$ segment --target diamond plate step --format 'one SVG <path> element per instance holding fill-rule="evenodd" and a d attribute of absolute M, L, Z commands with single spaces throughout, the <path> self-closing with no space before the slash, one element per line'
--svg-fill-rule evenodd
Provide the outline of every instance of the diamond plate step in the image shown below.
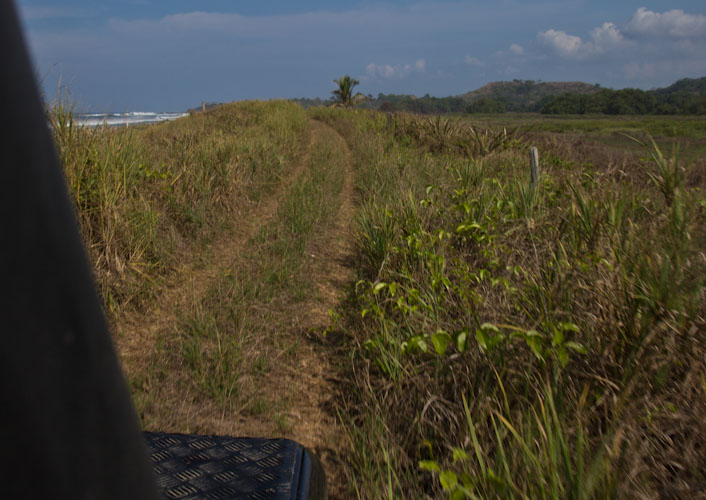
<path fill-rule="evenodd" d="M 313 454 L 295 442 L 285 439 L 241 438 L 144 432 L 145 438 L 156 479 L 166 500 L 324 500 L 326 496 L 326 479 L 319 461 Z"/>

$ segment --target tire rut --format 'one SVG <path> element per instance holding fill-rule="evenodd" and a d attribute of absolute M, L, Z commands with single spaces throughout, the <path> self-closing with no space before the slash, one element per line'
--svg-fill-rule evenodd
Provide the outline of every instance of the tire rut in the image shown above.
<path fill-rule="evenodd" d="M 277 188 L 263 200 L 256 202 L 242 214 L 238 214 L 239 222 L 232 226 L 227 236 L 218 239 L 210 243 L 207 254 L 194 253 L 188 261 L 170 274 L 154 302 L 153 306 L 142 313 L 119 316 L 115 322 L 115 342 L 117 351 L 128 380 L 138 379 L 155 364 L 157 353 L 157 343 L 161 337 L 172 332 L 181 312 L 190 304 L 198 301 L 218 275 L 219 270 L 231 263 L 234 256 L 241 252 L 250 238 L 264 225 L 273 219 L 283 194 L 294 181 L 301 175 L 309 161 L 313 137 L 310 132 L 307 139 L 308 143 L 303 155 L 297 162 L 293 170 L 279 181 Z"/>
<path fill-rule="evenodd" d="M 289 391 L 295 395 L 289 403 L 288 413 L 291 417 L 293 424 L 287 436 L 312 449 L 322 461 L 329 480 L 329 496 L 332 500 L 347 498 L 343 467 L 345 438 L 338 416 L 339 403 L 342 399 L 341 392 L 343 369 L 347 356 L 341 337 L 335 330 L 323 335 L 324 331 L 331 326 L 332 321 L 329 312 L 337 309 L 345 298 L 346 291 L 353 279 L 352 265 L 354 253 L 351 222 L 354 215 L 355 206 L 352 163 L 347 143 L 334 128 L 319 122 L 314 122 L 319 132 L 334 135 L 345 154 L 343 187 L 339 197 L 339 207 L 330 224 L 323 228 L 311 241 L 306 250 L 305 271 L 314 287 L 313 298 L 300 305 L 297 316 L 292 318 L 289 334 L 303 340 L 294 363 L 284 365 L 279 373 L 272 375 L 280 380 L 270 390 Z"/>
<path fill-rule="evenodd" d="M 353 244 L 351 223 L 355 207 L 351 154 L 345 139 L 334 129 L 318 121 L 311 121 L 308 147 L 302 159 L 272 195 L 244 215 L 232 234 L 212 244 L 208 263 L 196 255 L 188 264 L 177 270 L 151 310 L 124 321 L 117 337 L 117 345 L 129 378 L 145 385 L 137 391 L 157 399 L 161 408 L 153 408 L 144 423 L 146 428 L 165 431 L 290 438 L 313 450 L 322 460 L 329 481 L 329 497 L 333 500 L 347 498 L 343 468 L 344 453 L 344 435 L 337 413 L 340 406 L 343 368 L 347 355 L 340 336 L 334 331 L 326 335 L 322 334 L 331 324 L 329 311 L 338 309 L 352 280 Z M 159 350 L 159 342 L 172 337 L 182 311 L 197 303 L 224 270 L 243 264 L 258 255 L 249 255 L 247 244 L 260 228 L 274 220 L 286 192 L 310 165 L 312 151 L 320 140 L 328 140 L 343 157 L 343 185 L 329 222 L 316 229 L 306 246 L 302 270 L 311 286 L 303 301 L 281 296 L 262 306 L 281 326 L 281 331 L 273 332 L 265 325 L 258 325 L 261 354 L 269 359 L 270 371 L 255 377 L 247 374 L 240 398 L 261 400 L 269 414 L 258 413 L 245 406 L 226 410 L 183 385 L 185 368 L 179 365 L 178 354 L 169 353 L 167 360 Z M 145 375 L 161 363 L 160 373 L 150 378 Z"/>

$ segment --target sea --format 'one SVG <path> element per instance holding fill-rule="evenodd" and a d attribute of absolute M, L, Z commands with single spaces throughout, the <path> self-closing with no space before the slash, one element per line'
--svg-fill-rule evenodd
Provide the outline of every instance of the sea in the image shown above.
<path fill-rule="evenodd" d="M 134 111 L 132 112 L 100 113 L 77 113 L 76 118 L 79 125 L 93 127 L 105 125 L 110 126 L 126 126 L 139 124 L 152 123 L 173 120 L 184 116 L 188 116 L 189 113 L 183 112 L 152 112 Z"/>

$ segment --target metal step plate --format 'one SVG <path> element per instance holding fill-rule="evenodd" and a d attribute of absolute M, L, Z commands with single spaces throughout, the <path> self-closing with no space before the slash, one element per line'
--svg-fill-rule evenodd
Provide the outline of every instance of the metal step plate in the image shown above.
<path fill-rule="evenodd" d="M 285 439 L 243 438 L 157 433 L 145 432 L 144 435 L 157 482 L 167 500 L 239 500 L 243 499 L 260 500 L 318 500 L 326 498 L 326 481 L 319 460 L 306 449 L 293 441 Z"/>

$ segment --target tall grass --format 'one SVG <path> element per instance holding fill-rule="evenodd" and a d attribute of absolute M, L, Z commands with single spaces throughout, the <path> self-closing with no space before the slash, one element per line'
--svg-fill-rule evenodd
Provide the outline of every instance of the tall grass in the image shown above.
<path fill-rule="evenodd" d="M 154 283 L 177 266 L 181 255 L 186 249 L 210 240 L 229 226 L 232 215 L 273 189 L 286 169 L 292 165 L 301 153 L 302 138 L 306 131 L 306 116 L 297 106 L 282 102 L 232 104 L 163 124 L 132 128 L 79 127 L 74 120 L 71 106 L 61 96 L 48 112 L 57 147 L 84 236 L 108 310 L 114 313 L 126 307 L 138 307 L 151 296 Z"/>
<path fill-rule="evenodd" d="M 391 123 L 391 128 L 395 137 L 408 143 L 412 142 L 436 153 L 449 152 L 470 157 L 489 154 L 491 152 L 522 144 L 524 139 L 517 128 L 512 129 L 502 128 L 494 130 L 487 128 L 483 129 L 459 119 L 450 119 L 439 116 L 428 118 L 424 118 L 413 115 L 400 114 L 395 116 Z"/>
<path fill-rule="evenodd" d="M 356 156 L 362 202 L 357 222 L 358 276 L 349 323 L 350 333 L 356 340 L 345 419 L 354 448 L 349 469 L 352 486 L 361 498 L 653 498 L 662 494 L 692 495 L 703 490 L 706 436 L 697 421 L 706 406 L 704 337 L 706 260 L 700 250 L 706 238 L 701 190 L 685 188 L 676 156 L 667 158 L 654 143 L 644 153 L 652 157 L 648 177 L 640 173 L 646 166 L 638 163 L 617 177 L 611 164 L 603 170 L 589 156 L 580 163 L 562 163 L 560 155 L 543 164 L 542 180 L 536 190 L 530 188 L 525 141 L 507 140 L 500 147 L 460 150 L 454 126 L 430 121 L 430 132 L 417 125 L 415 135 L 388 128 L 381 115 L 320 110 L 319 117 L 345 133 Z"/>

